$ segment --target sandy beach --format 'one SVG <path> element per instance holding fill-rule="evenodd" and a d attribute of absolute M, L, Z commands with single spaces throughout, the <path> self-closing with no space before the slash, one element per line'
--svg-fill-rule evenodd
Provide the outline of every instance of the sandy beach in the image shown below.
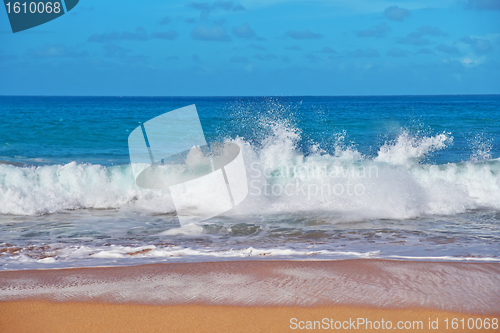
<path fill-rule="evenodd" d="M 486 315 L 480 316 L 454 312 L 423 309 L 384 309 L 343 306 L 306 308 L 300 307 L 247 307 L 192 305 L 178 306 L 157 306 L 122 304 L 84 303 L 56 303 L 36 301 L 23 301 L 19 302 L 1 302 L 0 307 L 2 332 L 285 332 L 315 329 L 321 331 L 354 331 L 371 332 L 390 331 L 389 327 L 407 332 L 443 332 L 447 331 L 486 332 L 498 332 L 498 329 L 481 329 L 452 330 L 451 323 L 454 318 L 459 320 L 473 318 L 474 322 L 489 322 L 496 317 Z M 446 329 L 447 318 L 450 326 Z M 428 329 L 430 324 L 434 329 Z"/>
<path fill-rule="evenodd" d="M 158 264 L 127 267 L 86 268 L 51 270 L 11 271 L 0 272 L 0 326 L 3 332 L 265 332 L 281 332 L 299 330 L 355 330 L 367 332 L 399 329 L 407 331 L 458 331 L 451 326 L 464 325 L 464 331 L 476 332 L 478 327 L 487 332 L 500 331 L 494 323 L 500 316 L 500 310 L 497 305 L 500 300 L 500 265 L 488 263 L 415 262 L 378 260 L 346 260 L 342 261 L 248 261 L 201 263 Z"/>

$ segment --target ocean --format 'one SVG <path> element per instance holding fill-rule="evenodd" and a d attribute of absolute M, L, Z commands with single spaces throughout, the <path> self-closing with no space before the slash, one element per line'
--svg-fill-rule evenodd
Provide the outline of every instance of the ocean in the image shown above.
<path fill-rule="evenodd" d="M 243 260 L 334 260 L 360 258 L 433 261 L 500 262 L 500 95 L 463 96 L 299 97 L 0 97 L 0 270 L 136 265 L 150 263 Z M 249 193 L 243 202 L 228 212 L 200 223 L 181 227 L 169 190 L 142 189 L 135 184 L 131 168 L 128 147 L 128 135 L 142 123 L 166 112 L 195 103 L 207 142 L 232 142 L 240 146 L 246 167 Z M 199 189 L 210 194 L 209 187 Z"/>

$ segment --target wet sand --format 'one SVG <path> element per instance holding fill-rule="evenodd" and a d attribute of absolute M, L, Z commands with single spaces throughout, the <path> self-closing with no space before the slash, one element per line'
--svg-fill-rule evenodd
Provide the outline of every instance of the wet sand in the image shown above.
<path fill-rule="evenodd" d="M 474 318 L 474 326 L 490 322 L 488 332 L 500 331 L 492 326 L 492 318 L 500 319 L 500 263 L 482 263 L 418 262 L 377 260 L 345 260 L 341 261 L 252 261 L 160 264 L 125 267 L 91 268 L 0 272 L 0 331 L 5 332 L 194 332 L 275 332 L 305 330 L 316 321 L 316 329 L 331 330 L 331 326 L 349 324 L 349 330 L 354 330 L 351 323 L 356 322 L 359 331 L 370 332 L 368 321 L 372 321 L 372 331 L 388 331 L 387 321 L 391 322 L 391 330 L 410 325 L 424 325 L 416 331 L 476 331 L 471 329 L 453 330 L 451 326 L 454 318 L 467 324 L 469 318 Z M 438 329 L 428 329 L 437 320 Z M 450 327 L 446 330 L 446 317 Z"/>

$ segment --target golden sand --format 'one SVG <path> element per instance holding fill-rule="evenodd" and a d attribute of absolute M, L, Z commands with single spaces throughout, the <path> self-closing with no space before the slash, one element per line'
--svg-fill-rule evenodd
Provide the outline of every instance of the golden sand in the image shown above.
<path fill-rule="evenodd" d="M 341 261 L 252 261 L 161 264 L 128 267 L 88 268 L 0 272 L 0 332 L 249 332 L 340 331 L 376 332 L 398 331 L 413 332 L 499 332 L 500 305 L 500 264 L 441 263 L 376 260 L 345 260 Z"/>
<path fill-rule="evenodd" d="M 293 307 L 250 307 L 194 305 L 170 306 L 137 305 L 129 304 L 77 303 L 60 303 L 37 301 L 18 301 L 14 302 L 0 302 L 0 332 L 75 332 L 244 332 L 278 332 L 309 331 L 308 324 L 312 327 L 316 324 L 317 331 L 337 331 L 328 328 L 337 321 L 347 328 L 351 325 L 348 321 L 357 322 L 349 328 L 340 331 L 379 332 L 396 330 L 398 324 L 402 327 L 406 326 L 405 332 L 499 332 L 499 329 L 451 329 L 452 318 L 463 319 L 474 318 L 474 322 L 484 322 L 488 318 L 490 323 L 492 316 L 469 315 L 451 312 L 420 309 L 400 309 L 396 310 L 341 306 L 309 308 Z M 376 326 L 379 322 L 379 329 L 365 327 L 369 324 L 360 324 L 359 329 L 356 325 L 359 318 L 369 321 Z M 448 319 L 449 328 L 447 331 L 445 319 Z M 387 329 L 389 320 L 393 329 Z M 433 325 L 435 329 L 429 329 L 429 325 Z M 384 319 L 384 330 L 381 323 Z M 299 329 L 299 325 L 305 329 Z"/>

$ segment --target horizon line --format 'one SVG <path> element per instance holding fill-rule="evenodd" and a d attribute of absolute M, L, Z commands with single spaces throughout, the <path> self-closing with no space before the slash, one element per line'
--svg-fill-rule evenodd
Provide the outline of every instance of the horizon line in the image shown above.
<path fill-rule="evenodd" d="M 500 93 L 488 93 L 486 94 L 417 94 L 413 95 L 409 94 L 389 95 L 391 94 L 383 95 L 311 95 L 45 95 L 41 94 L 37 95 L 25 95 L 21 94 L 17 95 L 6 95 L 0 94 L 0 97 L 117 97 L 121 98 L 125 97 L 130 98 L 136 98 L 140 97 L 149 98 L 230 98 L 228 97 L 237 98 L 269 97 L 346 97 L 427 97 L 450 96 L 500 96 Z"/>

